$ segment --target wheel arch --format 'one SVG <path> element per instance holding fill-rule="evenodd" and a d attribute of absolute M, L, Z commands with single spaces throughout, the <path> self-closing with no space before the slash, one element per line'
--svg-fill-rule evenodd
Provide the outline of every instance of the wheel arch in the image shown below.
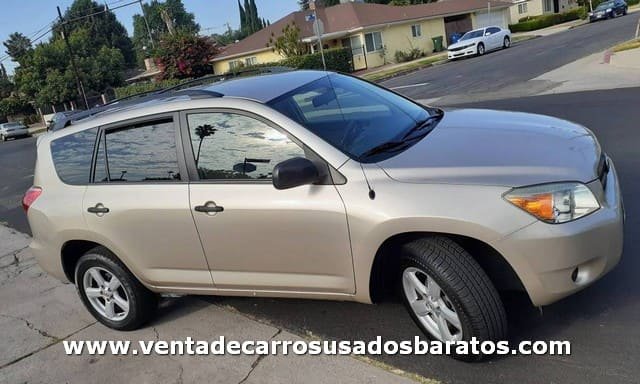
<path fill-rule="evenodd" d="M 498 290 L 508 290 L 525 291 L 523 283 L 513 268 L 504 257 L 495 248 L 483 241 L 475 238 L 457 234 L 438 232 L 425 232 L 417 231 L 411 232 L 399 233 L 389 237 L 383 242 L 376 252 L 369 277 L 369 294 L 372 302 L 378 302 L 392 295 L 396 286 L 397 271 L 399 267 L 399 261 L 398 252 L 403 244 L 419 238 L 432 237 L 446 237 L 454 241 L 468 252 L 486 273 L 491 281 Z"/>

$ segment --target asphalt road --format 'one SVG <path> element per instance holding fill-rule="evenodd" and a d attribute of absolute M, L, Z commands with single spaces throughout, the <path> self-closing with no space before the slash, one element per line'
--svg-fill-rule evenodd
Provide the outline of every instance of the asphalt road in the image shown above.
<path fill-rule="evenodd" d="M 640 376 L 640 329 L 637 325 L 640 318 L 640 284 L 636 276 L 640 268 L 640 247 L 632 240 L 640 224 L 640 153 L 640 131 L 636 128 L 640 117 L 639 101 L 640 87 L 614 90 L 531 97 L 480 103 L 466 106 L 543 113 L 579 122 L 594 130 L 605 149 L 614 160 L 620 176 L 627 214 L 625 250 L 621 264 L 598 283 L 577 294 L 545 308 L 541 312 L 530 306 L 524 297 L 517 295 L 505 296 L 512 341 L 527 339 L 540 340 L 571 340 L 573 356 L 510 356 L 479 364 L 468 364 L 437 356 L 371 356 L 393 366 L 450 383 L 506 382 L 531 383 L 638 383 Z M 301 300 L 203 297 L 204 300 L 230 306 L 247 315 L 300 334 L 312 334 L 328 339 L 353 339 L 372 340 L 379 335 L 386 339 L 399 340 L 410 339 L 419 332 L 402 306 L 394 301 L 373 305 Z M 19 203 L 21 193 L 31 185 L 34 157 L 34 139 L 23 139 L 0 144 L 0 220 L 22 231 L 27 229 Z"/>
<path fill-rule="evenodd" d="M 567 31 L 514 44 L 511 48 L 492 52 L 484 56 L 465 59 L 421 70 L 383 82 L 382 85 L 392 88 L 399 87 L 396 91 L 415 99 L 443 98 L 438 102 L 456 103 L 462 100 L 489 98 L 493 93 L 509 96 L 516 94 L 523 96 L 533 95 L 551 88 L 556 85 L 545 81 L 527 81 L 588 55 L 603 51 L 620 42 L 633 38 L 639 13 L 634 13 L 615 19 L 583 25 Z"/>

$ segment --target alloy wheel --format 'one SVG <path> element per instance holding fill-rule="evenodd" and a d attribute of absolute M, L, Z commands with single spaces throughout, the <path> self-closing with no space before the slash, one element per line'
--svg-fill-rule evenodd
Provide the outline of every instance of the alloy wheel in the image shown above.
<path fill-rule="evenodd" d="M 431 335 L 438 340 L 443 341 L 457 341 L 462 340 L 463 334 L 461 321 L 449 298 L 432 277 L 425 272 L 415 267 L 409 267 L 404 270 L 402 277 L 402 283 L 404 294 L 413 312 L 418 320 Z"/>
<path fill-rule="evenodd" d="M 111 321 L 120 321 L 127 317 L 129 310 L 129 299 L 127 293 L 119 279 L 111 272 L 104 268 L 98 267 L 91 267 L 84 272 L 83 281 L 83 289 L 89 302 L 96 311 L 102 316 Z"/>

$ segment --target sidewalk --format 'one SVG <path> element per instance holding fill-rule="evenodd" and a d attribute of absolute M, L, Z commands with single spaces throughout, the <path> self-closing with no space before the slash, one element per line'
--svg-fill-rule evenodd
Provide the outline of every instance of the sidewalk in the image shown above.
<path fill-rule="evenodd" d="M 558 85 L 539 94 L 550 94 L 630 87 L 640 86 L 640 48 L 614 53 L 609 51 L 593 54 L 546 73 L 532 80 L 546 81 L 559 84 Z"/>
<path fill-rule="evenodd" d="M 0 225 L 0 337 L 4 346 L 0 351 L 0 382 L 7 383 L 29 382 L 64 383 L 159 382 L 270 383 L 296 382 L 315 383 L 414 383 L 410 379 L 348 356 L 309 356 L 283 355 L 260 357 L 247 355 L 229 356 L 135 356 L 119 357 L 110 355 L 98 356 L 66 356 L 61 340 L 130 340 L 135 343 L 139 340 L 184 340 L 187 336 L 201 340 L 213 340 L 222 335 L 231 340 L 299 340 L 299 337 L 279 328 L 250 319 L 245 316 L 218 305 L 208 303 L 195 297 L 186 297 L 165 302 L 160 309 L 156 320 L 142 329 L 132 332 L 115 332 L 96 322 L 82 306 L 73 286 L 61 284 L 41 271 L 27 247 L 30 240 L 28 236 Z M 432 382 L 425 379 L 417 378 L 424 382 Z"/>

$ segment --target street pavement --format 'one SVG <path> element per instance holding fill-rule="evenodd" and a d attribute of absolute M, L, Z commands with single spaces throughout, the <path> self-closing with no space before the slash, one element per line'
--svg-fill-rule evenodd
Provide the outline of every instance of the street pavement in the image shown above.
<path fill-rule="evenodd" d="M 539 76 L 589 55 L 601 52 L 616 44 L 633 38 L 638 20 L 638 12 L 616 19 L 579 26 L 567 31 L 522 42 L 508 49 L 492 52 L 482 57 L 473 57 L 428 68 L 382 82 L 385 87 L 394 88 L 399 92 L 414 99 L 427 100 L 436 99 L 435 103 L 440 105 L 483 100 L 534 95 L 552 89 L 562 83 L 545 80 L 529 81 Z"/>

